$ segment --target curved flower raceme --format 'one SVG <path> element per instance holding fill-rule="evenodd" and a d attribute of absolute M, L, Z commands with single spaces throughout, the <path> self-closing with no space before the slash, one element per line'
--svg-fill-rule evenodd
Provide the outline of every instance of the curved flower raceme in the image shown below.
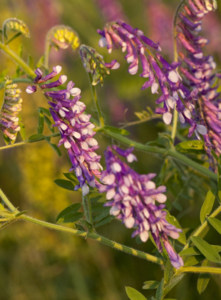
<path fill-rule="evenodd" d="M 210 12 L 216 9 L 216 1 L 187 0 L 178 16 L 177 31 L 177 37 L 180 47 L 179 59 L 182 64 L 179 68 L 187 86 L 190 90 L 191 94 L 191 101 L 186 101 L 186 117 L 190 119 L 191 126 L 189 132 L 190 137 L 194 132 L 199 139 L 199 134 L 204 136 L 206 150 L 210 157 L 212 148 L 219 156 L 221 152 L 221 95 L 217 92 L 216 77 L 214 73 L 216 66 L 212 56 L 208 56 L 203 53 L 203 48 L 208 42 L 208 40 L 200 35 L 202 27 L 202 19 Z"/>
<path fill-rule="evenodd" d="M 99 187 L 100 192 L 106 192 L 106 197 L 108 201 L 105 206 L 111 206 L 110 214 L 115 216 L 122 221 L 127 228 L 136 228 L 132 235 L 133 237 L 139 235 L 141 241 L 146 242 L 150 232 L 160 252 L 162 249 L 162 244 L 163 244 L 168 254 L 172 264 L 176 269 L 184 265 L 182 260 L 170 244 L 168 239 L 169 235 L 172 239 L 177 239 L 181 230 L 170 224 L 166 220 L 166 212 L 162 209 L 166 206 L 163 204 L 167 199 L 165 195 L 166 187 L 162 186 L 156 187 L 155 183 L 151 180 L 156 174 L 141 175 L 137 173 L 118 157 L 119 155 L 125 158 L 130 163 L 137 159 L 132 152 L 133 148 L 123 150 L 115 146 L 108 147 L 105 153 L 106 167 L 107 169 L 101 173 L 101 182 L 104 184 Z"/>
<path fill-rule="evenodd" d="M 17 134 L 20 130 L 19 119 L 19 113 L 21 112 L 22 108 L 22 104 L 21 91 L 18 87 L 17 84 L 12 82 L 12 80 L 8 79 L 7 78 L 5 85 L 5 89 L 4 102 L 2 106 L 2 108 L 0 112 L 0 128 L 3 133 L 4 136 L 6 141 L 11 143 L 15 142 Z"/>
<path fill-rule="evenodd" d="M 90 116 L 84 112 L 86 108 L 85 104 L 80 101 L 81 90 L 79 88 L 75 87 L 73 82 L 69 81 L 65 89 L 57 89 L 57 87 L 61 87 L 67 80 L 67 75 L 61 75 L 56 81 L 50 81 L 60 73 L 62 68 L 60 66 L 56 66 L 50 74 L 43 76 L 42 70 L 38 69 L 34 72 L 36 73 L 35 83 L 39 85 L 44 91 L 45 96 L 48 98 L 48 102 L 50 106 L 50 112 L 54 120 L 55 124 L 59 129 L 61 136 L 59 143 L 59 145 L 64 144 L 64 146 L 67 150 L 72 164 L 72 170 L 74 170 L 79 182 L 79 186 L 75 187 L 76 189 L 80 187 L 84 195 L 90 191 L 88 185 L 94 187 L 96 184 L 96 176 L 99 177 L 102 167 L 99 162 L 101 157 L 95 152 L 99 147 L 97 141 L 93 136 L 95 135 L 94 129 L 95 125 L 90 122 Z M 26 89 L 26 93 L 32 93 L 36 91 L 36 85 L 30 86 Z"/>
<path fill-rule="evenodd" d="M 128 72 L 132 75 L 137 74 L 140 63 L 142 70 L 141 77 L 150 79 L 144 83 L 142 89 L 150 87 L 153 94 L 158 93 L 159 88 L 161 95 L 156 102 L 158 104 L 162 103 L 164 105 L 156 109 L 156 113 L 163 114 L 163 119 L 166 124 L 170 124 L 172 119 L 172 112 L 175 107 L 180 113 L 184 119 L 186 119 L 185 112 L 185 107 L 182 99 L 188 98 L 188 90 L 183 85 L 180 77 L 176 69 L 179 63 L 169 63 L 164 59 L 160 53 L 161 49 L 159 45 L 155 43 L 144 35 L 142 31 L 136 28 L 132 28 L 131 26 L 120 20 L 109 24 L 102 30 L 98 30 L 98 32 L 102 37 L 99 42 L 100 47 L 107 47 L 109 54 L 114 47 L 120 47 L 126 54 L 125 58 L 129 64 Z"/>
<path fill-rule="evenodd" d="M 93 48 L 87 45 L 82 44 L 80 47 L 79 53 L 85 69 L 90 75 L 91 77 L 91 84 L 95 86 L 99 83 L 103 84 L 103 80 L 105 76 L 110 74 L 110 69 L 114 70 L 115 69 L 119 68 L 119 63 L 115 60 L 114 60 L 109 63 L 105 63 L 103 57 Z"/>

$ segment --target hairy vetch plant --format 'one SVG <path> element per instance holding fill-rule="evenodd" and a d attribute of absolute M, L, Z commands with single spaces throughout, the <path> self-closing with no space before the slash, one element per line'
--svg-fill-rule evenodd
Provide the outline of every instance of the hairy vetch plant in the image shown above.
<path fill-rule="evenodd" d="M 159 273 L 152 272 L 148 265 L 144 267 L 148 274 L 161 279 L 145 282 L 143 288 L 149 290 L 145 296 L 132 287 L 126 287 L 126 292 L 130 300 L 146 299 L 153 300 L 168 299 L 178 294 L 172 290 L 184 277 L 185 273 L 198 273 L 197 288 L 199 294 L 204 292 L 210 279 L 207 274 L 221 274 L 221 247 L 216 235 L 221 234 L 221 222 L 219 218 L 221 194 L 221 107 L 219 62 L 215 63 L 212 53 L 208 54 L 204 48 L 209 41 L 202 33 L 202 23 L 205 16 L 218 8 L 215 0 L 182 0 L 176 11 L 173 24 L 173 59 L 166 58 L 159 42 L 155 42 L 146 35 L 145 31 L 130 25 L 129 18 L 116 0 L 101 1 L 95 2 L 108 22 L 102 30 L 97 30 L 100 35 L 99 46 L 106 48 L 108 53 L 113 56 L 114 49 L 120 48 L 128 65 L 128 74 L 141 76 L 141 89 L 150 89 L 149 97 L 146 101 L 145 108 L 153 99 L 156 103 L 155 114 L 149 106 L 145 111 L 141 102 L 135 99 L 136 105 L 142 111 L 133 113 L 139 120 L 125 121 L 122 115 L 122 127 L 112 126 L 107 116 L 108 104 L 106 100 L 113 86 L 106 79 L 109 75 L 116 76 L 119 87 L 125 78 L 117 58 L 107 62 L 105 55 L 101 55 L 95 47 L 82 43 L 77 32 L 69 26 L 59 25 L 52 27 L 46 35 L 44 53 L 38 60 L 24 57 L 21 47 L 18 54 L 10 44 L 20 36 L 30 37 L 29 30 L 24 22 L 15 18 L 7 19 L 2 25 L 1 55 L 5 55 L 17 65 L 16 72 L 10 66 L 10 80 L 7 76 L 8 70 L 3 70 L 0 79 L 0 88 L 3 89 L 0 115 L 1 151 L 41 141 L 49 143 L 60 156 L 68 153 L 70 170 L 64 174 L 65 178 L 56 179 L 55 184 L 73 193 L 73 202 L 58 214 L 56 223 L 44 221 L 33 217 L 16 207 L 10 199 L 6 196 L 9 185 L 1 184 L 6 191 L 0 190 L 0 228 L 4 227 L 19 220 L 37 224 L 47 228 L 94 240 L 112 248 L 160 266 Z M 49 58 L 52 47 L 58 50 L 72 49 L 73 58 L 72 81 L 67 81 L 67 75 L 61 75 L 62 68 L 59 61 L 52 69 Z M 22 107 L 22 89 L 26 90 L 25 106 L 35 117 L 35 108 L 45 100 L 45 107 L 38 107 L 38 122 L 36 130 L 28 138 L 20 118 Z M 101 234 L 100 227 L 109 223 L 112 238 L 120 227 L 119 234 L 132 229 L 133 247 L 118 243 Z M 135 84 L 126 83 L 128 94 L 139 93 L 138 79 L 134 76 Z M 125 129 L 149 121 L 153 121 L 143 125 L 145 129 L 142 136 L 136 129 L 130 132 Z M 154 137 L 158 131 L 158 137 L 149 142 L 149 130 Z M 149 164 L 152 154 L 157 157 L 155 164 Z M 82 82 L 86 77 L 79 72 L 85 71 L 89 82 Z M 74 198 L 76 189 L 82 199 Z M 88 100 L 89 88 L 93 105 Z M 206 235 L 210 230 L 211 235 L 208 240 Z M 58 150 L 62 144 L 65 151 Z M 138 98 L 146 97 L 147 93 Z M 58 136 L 59 141 L 53 141 Z M 98 299 L 93 295 L 91 299 Z"/>

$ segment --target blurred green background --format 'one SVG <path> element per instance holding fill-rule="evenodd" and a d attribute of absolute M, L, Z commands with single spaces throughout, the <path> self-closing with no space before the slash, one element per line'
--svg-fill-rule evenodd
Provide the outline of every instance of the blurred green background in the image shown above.
<path fill-rule="evenodd" d="M 53 232 L 35 225 L 22 223 L 14 223 L 0 232 L 0 300 L 38 300 L 43 299 L 72 300 L 120 300 L 127 299 L 123 286 L 131 286 L 141 291 L 143 282 L 147 280 L 160 280 L 162 275 L 160 267 L 108 248 L 90 240 L 86 241 L 63 233 Z M 57 186 L 53 181 L 58 178 L 64 178 L 62 173 L 69 171 L 70 163 L 66 154 L 62 149 L 62 157 L 58 156 L 48 144 L 40 142 L 5 151 L 0 151 L 0 179 L 1 187 L 14 204 L 22 210 L 27 210 L 30 215 L 53 222 L 60 211 L 70 204 L 81 201 L 79 193 L 66 191 Z M 107 20 L 106 12 L 101 9 L 102 0 L 0 0 L 1 22 L 10 17 L 16 17 L 26 22 L 30 29 L 31 39 L 20 38 L 10 45 L 16 52 L 22 42 L 24 59 L 31 55 L 35 64 L 43 53 L 46 33 L 53 25 L 64 24 L 76 29 L 82 42 L 98 49 L 99 36 L 96 32 L 97 28 L 102 28 Z M 199 224 L 199 211 L 209 185 L 206 178 L 195 177 L 185 168 L 181 168 L 169 159 L 164 165 L 162 157 L 137 152 L 139 163 L 134 166 L 139 173 L 162 172 L 158 183 L 165 183 L 168 187 L 168 206 L 173 214 L 177 216 L 183 227 L 193 228 Z M 119 126 L 123 123 L 138 120 L 133 112 L 144 110 L 148 105 L 154 109 L 154 100 L 149 91 L 141 91 L 142 79 L 128 74 L 126 65 L 119 51 L 109 56 L 103 48 L 100 51 L 108 62 L 114 57 L 118 57 L 122 68 L 113 72 L 105 81 L 103 88 L 97 88 L 105 118 L 110 125 Z M 115 0 L 124 16 L 132 25 L 141 29 L 154 40 L 160 42 L 168 59 L 172 60 L 172 18 L 179 1 L 144 0 L 140 1 Z M 69 50 L 63 51 L 52 51 L 50 58 L 50 66 L 59 64 L 63 66 L 63 72 L 82 89 L 82 99 L 87 105 L 87 111 L 96 117 L 87 78 L 78 55 Z M 214 276 L 205 292 L 199 296 L 196 290 L 197 275 L 189 275 L 168 295 L 180 300 L 221 299 L 220 276 Z M 36 132 L 38 106 L 48 107 L 46 101 L 39 94 L 30 97 L 23 93 L 23 109 L 22 116 L 28 137 Z M 148 252 L 155 251 L 149 241 L 144 245 L 137 244 L 136 240 L 130 238 L 131 232 L 115 221 L 100 228 L 99 232 L 114 240 Z M 208 53 L 213 54 L 220 65 L 221 57 L 220 12 L 207 17 L 204 28 L 206 36 L 211 39 L 211 43 L 207 48 Z M 136 126 L 130 127 L 131 137 L 144 143 L 156 139 L 159 132 L 165 131 L 164 125 L 159 119 Z M 0 58 L 1 71 L 12 76 L 15 72 L 16 66 L 1 53 Z M 103 136 L 99 136 L 100 154 L 112 140 Z M 214 232 L 208 234 L 209 241 L 215 244 L 219 238 Z M 150 296 L 152 292 L 142 291 L 146 296 Z M 26 85 L 20 85 L 24 92 Z"/>

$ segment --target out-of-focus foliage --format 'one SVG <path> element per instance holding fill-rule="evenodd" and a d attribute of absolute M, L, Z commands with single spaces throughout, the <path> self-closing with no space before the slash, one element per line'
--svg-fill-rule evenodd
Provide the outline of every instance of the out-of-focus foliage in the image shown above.
<path fill-rule="evenodd" d="M 74 299 L 79 300 L 117 300 L 128 299 L 123 286 L 132 286 L 141 291 L 146 297 L 154 294 L 149 290 L 142 290 L 142 283 L 154 277 L 160 279 L 161 271 L 159 267 L 115 251 L 90 240 L 86 241 L 24 223 L 18 223 L 2 231 L 0 237 L 0 300 Z M 80 193 L 64 190 L 53 182 L 58 178 L 65 178 L 63 174 L 69 171 L 70 165 L 67 156 L 59 157 L 48 143 L 38 142 L 5 152 L 0 152 L 0 181 L 6 193 L 15 205 L 35 216 L 55 222 L 60 211 L 73 204 L 81 201 Z M 104 50 L 98 48 L 98 37 L 96 30 L 103 27 L 105 19 L 96 1 L 88 0 L 19 0 L 0 0 L 1 22 L 8 18 L 15 17 L 24 20 L 30 30 L 31 39 L 23 41 L 25 47 L 21 48 L 21 37 L 10 43 L 10 47 L 21 52 L 31 65 L 36 64 L 44 51 L 46 34 L 51 27 L 60 24 L 65 24 L 77 32 L 82 43 L 89 44 L 110 60 Z M 137 168 L 140 173 L 161 172 L 157 183 L 167 185 L 168 208 L 177 213 L 180 221 L 187 232 L 199 224 L 199 208 L 202 204 L 208 191 L 209 183 L 206 178 L 197 178 L 185 167 L 177 166 L 176 162 L 169 159 L 164 162 L 157 156 L 138 153 L 140 163 Z M 129 76 L 122 55 L 116 53 L 115 57 L 121 62 L 121 68 L 105 78 L 103 88 L 97 89 L 105 115 L 113 126 L 143 120 L 143 115 L 152 116 L 147 106 L 154 110 L 154 97 L 149 92 L 139 90 L 143 83 L 143 78 Z M 167 42 L 168 35 L 161 34 L 168 28 L 172 28 L 172 16 L 179 0 L 132 1 L 122 0 L 119 2 L 125 15 L 131 24 L 148 33 L 153 40 L 162 44 L 170 59 L 172 59 L 172 49 Z M 69 76 L 82 90 L 82 95 L 89 113 L 93 114 L 94 108 L 89 90 L 88 79 L 77 53 L 67 49 L 66 52 L 52 49 L 48 65 L 61 64 Z M 221 298 L 220 278 L 216 276 L 208 284 L 209 288 L 199 295 L 195 289 L 202 290 L 197 275 L 189 275 L 167 296 L 181 300 L 216 299 Z M 30 98 L 24 92 L 22 118 L 25 124 L 27 137 L 33 134 L 38 122 L 38 114 L 37 107 L 48 107 L 40 92 Z M 112 222 L 111 228 L 108 224 L 97 229 L 108 237 L 137 248 L 150 252 L 154 249 L 150 243 L 141 245 L 130 238 L 131 234 L 119 222 Z M 205 27 L 206 35 L 212 40 L 207 53 L 214 53 L 220 66 L 221 53 L 220 48 L 221 11 L 208 17 L 208 23 Z M 160 119 L 154 119 L 129 128 L 134 138 L 145 143 L 156 138 L 164 126 Z M 14 75 L 16 68 L 14 64 L 0 55 L 1 75 L 4 80 L 4 74 Z M 215 230 L 209 234 L 209 240 L 215 244 L 218 235 Z M 110 141 L 103 137 L 100 141 L 102 151 Z M 164 145 L 169 142 L 165 137 L 159 136 L 158 142 Z M 153 10 L 153 6 L 158 4 L 162 11 Z M 33 54 L 32 59 L 27 57 L 29 52 Z M 25 90 L 25 86 L 20 83 L 20 88 Z M 151 27 L 157 22 L 158 28 Z M 74 40 L 70 40 L 68 35 L 70 45 Z M 165 17 L 161 23 L 161 16 Z M 184 147 L 180 145 L 182 152 Z"/>

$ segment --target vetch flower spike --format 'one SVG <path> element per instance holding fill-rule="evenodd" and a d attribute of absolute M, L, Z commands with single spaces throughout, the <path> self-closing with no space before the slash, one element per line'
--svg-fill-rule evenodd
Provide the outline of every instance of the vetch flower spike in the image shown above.
<path fill-rule="evenodd" d="M 85 196 L 89 191 L 89 186 L 93 187 L 97 184 L 96 177 L 100 177 L 100 171 L 102 167 L 99 162 L 101 157 L 94 151 L 99 148 L 97 140 L 94 137 L 95 133 L 94 129 L 95 125 L 90 122 L 90 115 L 88 115 L 84 112 L 86 108 L 85 104 L 80 101 L 81 90 L 75 86 L 73 82 L 69 81 L 64 89 L 57 89 L 58 86 L 60 88 L 67 81 L 67 75 L 61 75 L 56 81 L 50 81 L 53 79 L 60 73 L 62 68 L 59 66 L 54 67 L 52 72 L 45 76 L 40 69 L 35 70 L 36 76 L 35 83 L 39 85 L 44 90 L 44 94 L 47 98 L 50 106 L 50 112 L 54 120 L 55 124 L 59 129 L 61 136 L 59 143 L 60 146 L 62 143 L 67 150 L 72 164 L 71 170 L 74 170 L 79 181 L 79 185 L 75 187 L 75 189 L 82 188 L 82 192 Z M 36 91 L 36 86 L 28 86 L 26 90 L 29 94 Z"/>
<path fill-rule="evenodd" d="M 162 105 L 156 109 L 156 113 L 163 114 L 163 119 L 166 124 L 170 124 L 172 120 L 173 109 L 177 109 L 185 121 L 186 117 L 184 113 L 185 108 L 183 101 L 188 95 L 188 90 L 184 88 L 180 76 L 177 71 L 178 63 L 169 63 L 164 59 L 160 53 L 161 49 L 159 44 L 155 43 L 147 37 L 144 34 L 141 30 L 134 28 L 119 19 L 118 21 L 105 25 L 104 30 L 98 30 L 98 32 L 102 37 L 99 42 L 100 47 L 106 47 L 109 53 L 111 53 L 114 47 L 120 47 L 126 54 L 125 58 L 129 65 L 128 72 L 132 75 L 138 74 L 139 64 L 141 65 L 142 72 L 140 76 L 149 80 L 143 84 L 142 89 L 151 88 L 151 92 L 154 94 L 160 93 L 160 96 L 155 103 Z"/>
<path fill-rule="evenodd" d="M 221 155 L 221 118 L 220 114 L 221 104 L 221 95 L 217 91 L 217 78 L 214 72 L 216 65 L 212 56 L 208 56 L 203 53 L 203 48 L 208 42 L 208 40 L 200 35 L 202 27 L 202 20 L 207 14 L 217 8 L 216 1 L 210 1 L 188 0 L 181 11 L 178 16 L 177 31 L 177 40 L 178 38 L 180 48 L 179 57 L 181 64 L 179 68 L 181 72 L 181 76 L 185 79 L 186 86 L 190 91 L 190 97 L 186 101 L 185 105 L 187 108 L 185 112 L 185 117 L 189 119 L 191 126 L 189 130 L 189 137 L 195 132 L 197 138 L 203 137 L 205 144 L 205 148 L 212 162 L 211 150 L 214 150 L 217 155 Z M 181 122 L 183 117 L 181 116 Z"/>
<path fill-rule="evenodd" d="M 100 177 L 102 185 L 99 187 L 99 191 L 106 193 L 107 202 L 105 205 L 111 207 L 110 214 L 121 220 L 127 228 L 136 228 L 131 237 L 139 235 L 142 242 L 147 242 L 150 232 L 159 251 L 162 251 L 162 243 L 167 251 L 172 265 L 176 268 L 183 266 L 182 258 L 177 254 L 169 242 L 168 237 L 175 239 L 177 239 L 181 230 L 168 223 L 166 219 L 166 211 L 163 210 L 165 206 L 164 204 L 167 198 L 165 194 L 166 188 L 165 186 L 156 187 L 156 184 L 152 180 L 157 174 L 153 174 L 141 175 L 137 173 L 118 157 L 120 156 L 124 158 L 130 163 L 136 160 L 136 156 L 132 153 L 133 148 L 123 150 L 114 145 L 113 147 L 108 147 L 105 153 L 106 169 L 102 172 Z"/>
<path fill-rule="evenodd" d="M 20 113 L 22 109 L 22 105 L 21 90 L 19 89 L 17 84 L 12 82 L 12 80 L 8 79 L 7 79 L 5 83 L 5 91 L 4 100 L 1 111 L 0 112 L 0 128 L 3 133 L 6 143 L 14 143 L 16 139 L 17 135 L 20 130 L 19 119 L 19 113 Z"/>
<path fill-rule="evenodd" d="M 96 85 L 99 83 L 103 84 L 103 80 L 105 76 L 110 74 L 110 70 L 117 69 L 118 69 L 120 65 L 119 64 L 116 60 L 114 60 L 109 63 L 105 63 L 103 56 L 98 53 L 95 49 L 89 46 L 85 45 L 81 45 L 79 50 L 81 59 L 83 63 L 85 69 L 90 75 L 91 73 L 92 81 L 92 85 Z"/>

